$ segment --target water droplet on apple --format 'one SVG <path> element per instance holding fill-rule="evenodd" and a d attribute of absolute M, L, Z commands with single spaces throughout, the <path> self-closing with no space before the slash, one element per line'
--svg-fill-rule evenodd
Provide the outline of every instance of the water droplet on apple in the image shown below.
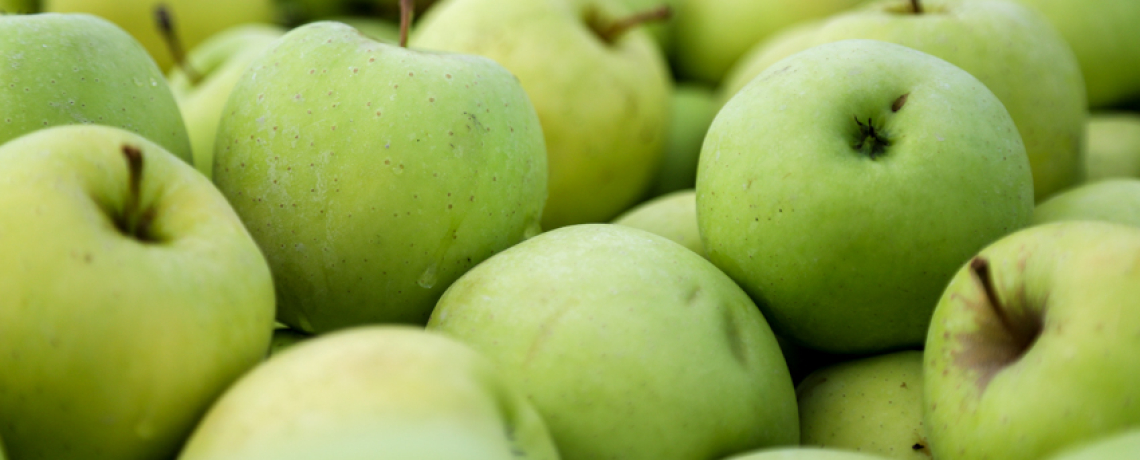
<path fill-rule="evenodd" d="M 428 289 L 432 288 L 438 281 L 437 277 L 438 263 L 433 263 L 421 276 L 417 281 L 417 284 L 421 287 Z"/>

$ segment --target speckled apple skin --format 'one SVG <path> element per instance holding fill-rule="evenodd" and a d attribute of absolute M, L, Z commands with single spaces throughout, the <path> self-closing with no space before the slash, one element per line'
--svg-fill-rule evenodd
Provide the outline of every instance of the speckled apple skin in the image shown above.
<path fill-rule="evenodd" d="M 280 322 L 309 333 L 374 322 L 425 323 L 436 300 L 454 279 L 487 257 L 537 233 L 546 194 L 546 155 L 537 115 L 516 79 L 498 64 L 481 57 L 418 52 L 376 42 L 343 24 L 323 21 L 292 30 L 254 62 L 233 91 L 220 123 L 215 153 L 214 178 L 265 253 L 275 276 Z"/>

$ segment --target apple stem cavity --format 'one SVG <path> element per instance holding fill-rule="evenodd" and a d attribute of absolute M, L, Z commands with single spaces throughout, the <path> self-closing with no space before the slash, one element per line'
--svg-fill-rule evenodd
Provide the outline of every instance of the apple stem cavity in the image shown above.
<path fill-rule="evenodd" d="M 154 216 L 153 209 L 149 209 L 139 212 L 141 197 L 141 183 L 144 163 L 142 153 L 139 148 L 123 144 L 122 151 L 127 161 L 128 171 L 128 194 L 121 217 L 116 222 L 118 228 L 126 235 L 131 236 L 141 241 L 153 241 L 150 237 L 150 227 Z"/>
<path fill-rule="evenodd" d="M 201 76 L 190 64 L 182 48 L 181 43 L 177 35 L 173 18 L 169 8 L 165 3 L 159 3 L 154 10 L 155 18 L 160 34 L 163 38 L 174 60 L 183 71 L 193 86 L 200 82 Z"/>
<path fill-rule="evenodd" d="M 886 152 L 886 147 L 890 146 L 890 142 L 881 131 L 876 129 L 871 118 L 864 124 L 855 115 L 854 119 L 859 129 L 857 143 L 852 147 L 856 150 L 862 152 L 873 160 L 885 154 Z"/>
<path fill-rule="evenodd" d="M 913 13 L 917 15 L 922 14 L 923 14 L 923 11 L 920 0 L 910 0 L 910 1 L 912 8 Z"/>
<path fill-rule="evenodd" d="M 598 12 L 594 10 L 592 19 L 590 22 L 596 26 L 593 28 L 598 37 L 604 42 L 608 44 L 613 44 L 627 32 L 640 25 L 653 22 L 663 21 L 668 19 L 672 16 L 673 12 L 672 8 L 666 4 L 646 11 L 639 12 L 619 20 L 611 22 L 605 25 L 601 25 L 598 17 Z"/>
<path fill-rule="evenodd" d="M 981 284 L 990 307 L 1002 326 L 1008 333 L 1016 350 L 1010 354 L 1010 362 L 1018 360 L 1032 345 L 1040 334 L 1042 325 L 1038 318 L 1015 321 L 1010 317 L 1008 310 L 1001 302 L 997 294 L 987 258 L 975 257 L 970 262 L 969 268 L 977 281 Z"/>
<path fill-rule="evenodd" d="M 400 0 L 400 31 L 399 46 L 403 48 L 407 48 L 407 42 L 413 16 L 415 9 L 415 0 Z"/>

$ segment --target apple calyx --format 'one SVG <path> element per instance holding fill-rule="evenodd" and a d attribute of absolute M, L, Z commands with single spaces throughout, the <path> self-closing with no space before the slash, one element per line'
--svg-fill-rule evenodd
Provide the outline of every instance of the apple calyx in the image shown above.
<path fill-rule="evenodd" d="M 997 292 L 988 260 L 981 256 L 976 256 L 969 262 L 968 271 L 973 279 L 984 291 L 984 305 L 976 304 L 975 316 L 978 322 L 978 330 L 961 341 L 968 346 L 960 351 L 956 359 L 959 365 L 974 369 L 979 373 L 977 383 L 983 391 L 995 374 L 1002 369 L 1018 361 L 1032 346 L 1043 330 L 1043 324 L 1041 316 L 1028 312 L 1024 305 L 1013 305 L 1023 307 L 1015 310 L 1008 304 L 1002 302 Z M 1021 302 L 1028 301 L 1022 297 Z"/>
<path fill-rule="evenodd" d="M 150 226 L 154 218 L 154 209 L 150 208 L 140 211 L 140 191 L 144 161 L 140 148 L 128 145 L 122 145 L 122 151 L 127 161 L 128 171 L 128 194 L 123 211 L 114 222 L 123 234 L 144 242 L 154 242 L 150 230 Z"/>
<path fill-rule="evenodd" d="M 672 8 L 666 4 L 655 8 L 639 12 L 615 21 L 606 21 L 596 8 L 590 11 L 587 21 L 593 31 L 605 44 L 613 44 L 627 32 L 638 26 L 648 23 L 667 20 L 672 16 L 673 12 Z"/>
<path fill-rule="evenodd" d="M 174 60 L 183 71 L 192 85 L 196 85 L 201 79 L 201 76 L 190 64 L 182 48 L 181 43 L 177 35 L 174 22 L 168 6 L 164 3 L 159 3 L 154 10 L 156 25 Z"/>
<path fill-rule="evenodd" d="M 415 0 L 400 0 L 400 29 L 399 46 L 402 48 L 407 48 L 408 36 L 415 9 Z"/>
<path fill-rule="evenodd" d="M 861 122 L 856 115 L 854 119 L 859 129 L 857 141 L 853 148 L 861 152 L 869 157 L 873 160 L 886 153 L 886 148 L 891 145 L 890 141 L 881 130 L 877 130 L 869 116 L 866 123 Z"/>

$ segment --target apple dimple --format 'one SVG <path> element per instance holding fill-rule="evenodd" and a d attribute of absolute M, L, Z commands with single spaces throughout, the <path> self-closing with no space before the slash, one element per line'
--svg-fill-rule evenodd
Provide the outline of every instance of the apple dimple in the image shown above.
<path fill-rule="evenodd" d="M 984 391 L 996 373 L 1018 361 L 1032 347 L 1043 328 L 1043 318 L 1025 304 L 1024 285 L 1019 291 L 1022 295 L 1004 302 L 999 298 L 988 259 L 978 256 L 969 262 L 969 272 L 982 297 L 970 300 L 956 294 L 955 299 L 971 310 L 978 327 L 975 331 L 958 334 L 962 348 L 954 352 L 954 362 L 959 367 L 973 370 L 978 373 L 977 383 L 980 391 Z"/>

